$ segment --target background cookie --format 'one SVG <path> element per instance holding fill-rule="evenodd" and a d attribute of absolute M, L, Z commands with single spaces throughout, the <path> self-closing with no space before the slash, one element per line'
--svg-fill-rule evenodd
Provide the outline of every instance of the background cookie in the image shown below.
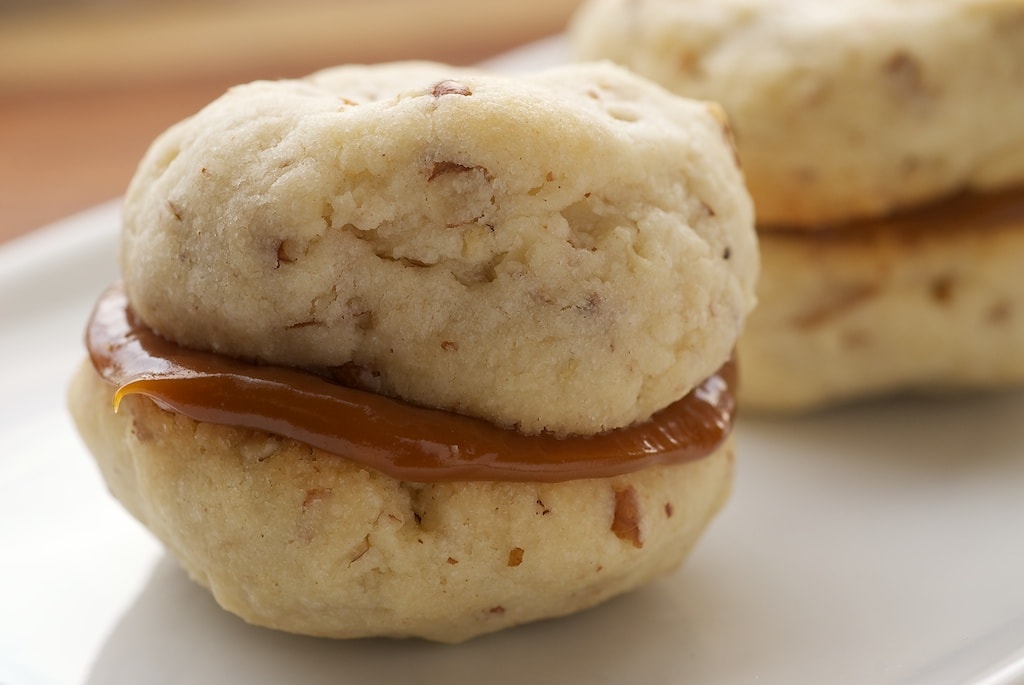
<path fill-rule="evenodd" d="M 83 438 L 95 456 L 111 492 L 168 547 L 196 582 L 208 587 L 221 606 L 250 622 L 292 632 L 341 638 L 370 636 L 421 637 L 450 643 L 524 622 L 574 612 L 635 587 L 674 568 L 684 558 L 729 493 L 732 469 L 732 445 L 728 441 L 710 456 L 694 462 L 650 468 L 625 476 L 550 484 L 477 482 L 418 484 L 402 482 L 339 457 L 264 433 L 197 422 L 161 409 L 142 395 L 125 397 L 117 414 L 110 411 L 113 390 L 86 362 L 79 371 L 70 390 L 70 405 Z"/>
<path fill-rule="evenodd" d="M 334 69 L 300 80 L 239 86 L 154 142 L 125 196 L 122 260 L 125 287 L 134 308 L 148 325 L 180 344 L 271 363 L 333 369 L 378 391 L 531 431 L 591 433 L 631 423 L 676 400 L 727 360 L 752 301 L 758 265 L 752 211 L 721 114 L 714 106 L 685 101 L 612 65 L 577 65 L 516 79 L 438 65 L 404 64 Z"/>
<path fill-rule="evenodd" d="M 850 399 L 900 391 L 929 393 L 977 388 L 994 388 L 1024 383 L 1024 293 L 1019 272 L 1024 258 L 1024 201 L 1005 197 L 985 215 L 982 204 L 967 212 L 961 204 L 959 215 L 987 217 L 955 225 L 948 218 L 959 216 L 954 204 L 930 214 L 935 224 L 927 226 L 927 217 L 893 219 L 816 235 L 803 232 L 765 232 L 760 239 L 764 266 L 759 304 L 738 347 L 744 373 L 740 396 L 743 407 L 754 410 L 806 409 Z"/>
<path fill-rule="evenodd" d="M 569 36 L 578 59 L 608 58 L 629 67 L 682 95 L 721 101 L 735 127 L 738 146 L 761 225 L 813 226 L 884 214 L 968 188 L 988 191 L 1024 182 L 1024 7 L 1017 0 L 945 0 L 932 2 L 780 0 L 590 0 L 575 18 Z"/>

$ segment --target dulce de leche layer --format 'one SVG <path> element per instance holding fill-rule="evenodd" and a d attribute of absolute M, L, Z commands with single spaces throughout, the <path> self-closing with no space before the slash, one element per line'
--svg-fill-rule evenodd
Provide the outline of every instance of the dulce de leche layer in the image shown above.
<path fill-rule="evenodd" d="M 1019 230 L 1024 224 L 1024 184 L 1006 189 L 988 192 L 965 191 L 928 203 L 898 211 L 886 216 L 810 226 L 792 226 L 776 225 L 759 227 L 760 235 L 786 239 L 807 240 L 813 235 L 817 240 L 839 243 L 862 243 L 888 237 L 908 242 L 927 239 L 932 240 L 962 232 L 978 232 L 986 230 Z"/>
<path fill-rule="evenodd" d="M 414 406 L 399 400 L 342 385 L 302 369 L 252 364 L 220 355 L 183 348 L 158 336 L 135 316 L 121 288 L 115 285 L 101 297 L 88 324 L 86 342 L 92 363 L 103 379 L 115 386 L 114 409 L 125 395 L 142 394 L 161 407 L 199 421 L 259 430 L 293 439 L 407 481 L 525 481 L 552 482 L 619 475 L 655 465 L 698 460 L 714 452 L 730 434 L 735 410 L 736 364 L 731 360 L 683 398 L 644 422 L 592 436 L 527 435 L 457 413 Z"/>

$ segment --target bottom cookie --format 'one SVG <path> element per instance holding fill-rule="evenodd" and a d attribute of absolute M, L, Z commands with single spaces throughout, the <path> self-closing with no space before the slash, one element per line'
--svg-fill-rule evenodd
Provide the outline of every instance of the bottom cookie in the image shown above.
<path fill-rule="evenodd" d="M 761 232 L 762 269 L 758 307 L 750 319 L 738 346 L 742 377 L 740 403 L 744 410 L 796 411 L 894 393 L 932 393 L 1005 387 L 1024 383 L 1024 287 L 1020 284 L 1024 262 L 1024 190 L 995 195 L 957 198 L 922 211 L 859 226 L 817 231 L 765 231 Z"/>
<path fill-rule="evenodd" d="M 196 582 L 208 588 L 221 606 L 251 623 L 295 633 L 337 638 L 389 636 L 456 642 L 518 624 L 573 613 L 632 589 L 678 567 L 729 495 L 734 462 L 731 440 L 703 460 L 655 467 L 624 476 L 557 483 L 403 482 L 299 443 L 256 431 L 198 422 L 161 409 L 145 396 L 125 396 L 117 413 L 111 411 L 113 390 L 86 361 L 75 376 L 69 398 L 72 414 L 113 495 L 160 539 Z"/>

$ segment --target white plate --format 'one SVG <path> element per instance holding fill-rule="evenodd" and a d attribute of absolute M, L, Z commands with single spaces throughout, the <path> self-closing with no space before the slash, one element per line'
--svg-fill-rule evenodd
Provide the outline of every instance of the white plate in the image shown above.
<path fill-rule="evenodd" d="M 71 426 L 63 404 L 67 378 L 82 356 L 82 327 L 96 295 L 116 277 L 117 206 L 111 202 L 0 249 L 0 683 L 7 685 L 96 685 L 264 683 L 485 683 L 496 685 L 527 683 L 680 683 L 998 685 L 1024 681 L 1024 393 L 1013 393 L 943 402 L 901 402 L 849 409 L 800 420 L 769 422 L 743 417 L 739 429 L 738 479 L 732 501 L 678 574 L 577 616 L 522 627 L 453 647 L 410 641 L 331 642 L 286 635 L 248 626 L 219 610 L 205 592 L 190 583 L 147 533 L 110 498 Z M 561 46 L 550 42 L 514 55 L 505 66 L 531 66 L 557 58 Z"/>

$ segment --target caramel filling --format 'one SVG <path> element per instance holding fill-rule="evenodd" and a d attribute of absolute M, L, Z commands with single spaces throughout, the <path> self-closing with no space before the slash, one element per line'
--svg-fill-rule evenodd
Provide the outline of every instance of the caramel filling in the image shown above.
<path fill-rule="evenodd" d="M 814 227 L 788 227 L 782 226 L 758 227 L 762 235 L 781 236 L 804 239 L 809 235 L 819 236 L 822 240 L 839 240 L 858 241 L 883 235 L 896 235 L 908 239 L 918 239 L 936 235 L 945 231 L 977 231 L 1020 226 L 1024 223 L 1024 188 L 1016 187 L 1010 189 L 986 193 L 964 192 L 924 205 L 904 209 L 887 216 L 859 220 L 848 223 L 825 224 Z"/>
<path fill-rule="evenodd" d="M 459 414 L 414 406 L 398 400 L 341 385 L 300 369 L 250 364 L 228 357 L 184 348 L 164 340 L 136 318 L 119 286 L 103 294 L 87 327 L 86 342 L 93 365 L 100 375 L 115 387 L 114 408 L 128 394 L 149 396 L 158 406 L 198 421 L 255 429 L 290 438 L 372 468 L 400 480 L 423 482 L 480 480 L 552 482 L 619 475 L 655 465 L 695 460 L 711 454 L 728 436 L 734 416 L 735 363 L 731 361 L 681 399 L 645 422 L 593 436 L 526 435 Z"/>

